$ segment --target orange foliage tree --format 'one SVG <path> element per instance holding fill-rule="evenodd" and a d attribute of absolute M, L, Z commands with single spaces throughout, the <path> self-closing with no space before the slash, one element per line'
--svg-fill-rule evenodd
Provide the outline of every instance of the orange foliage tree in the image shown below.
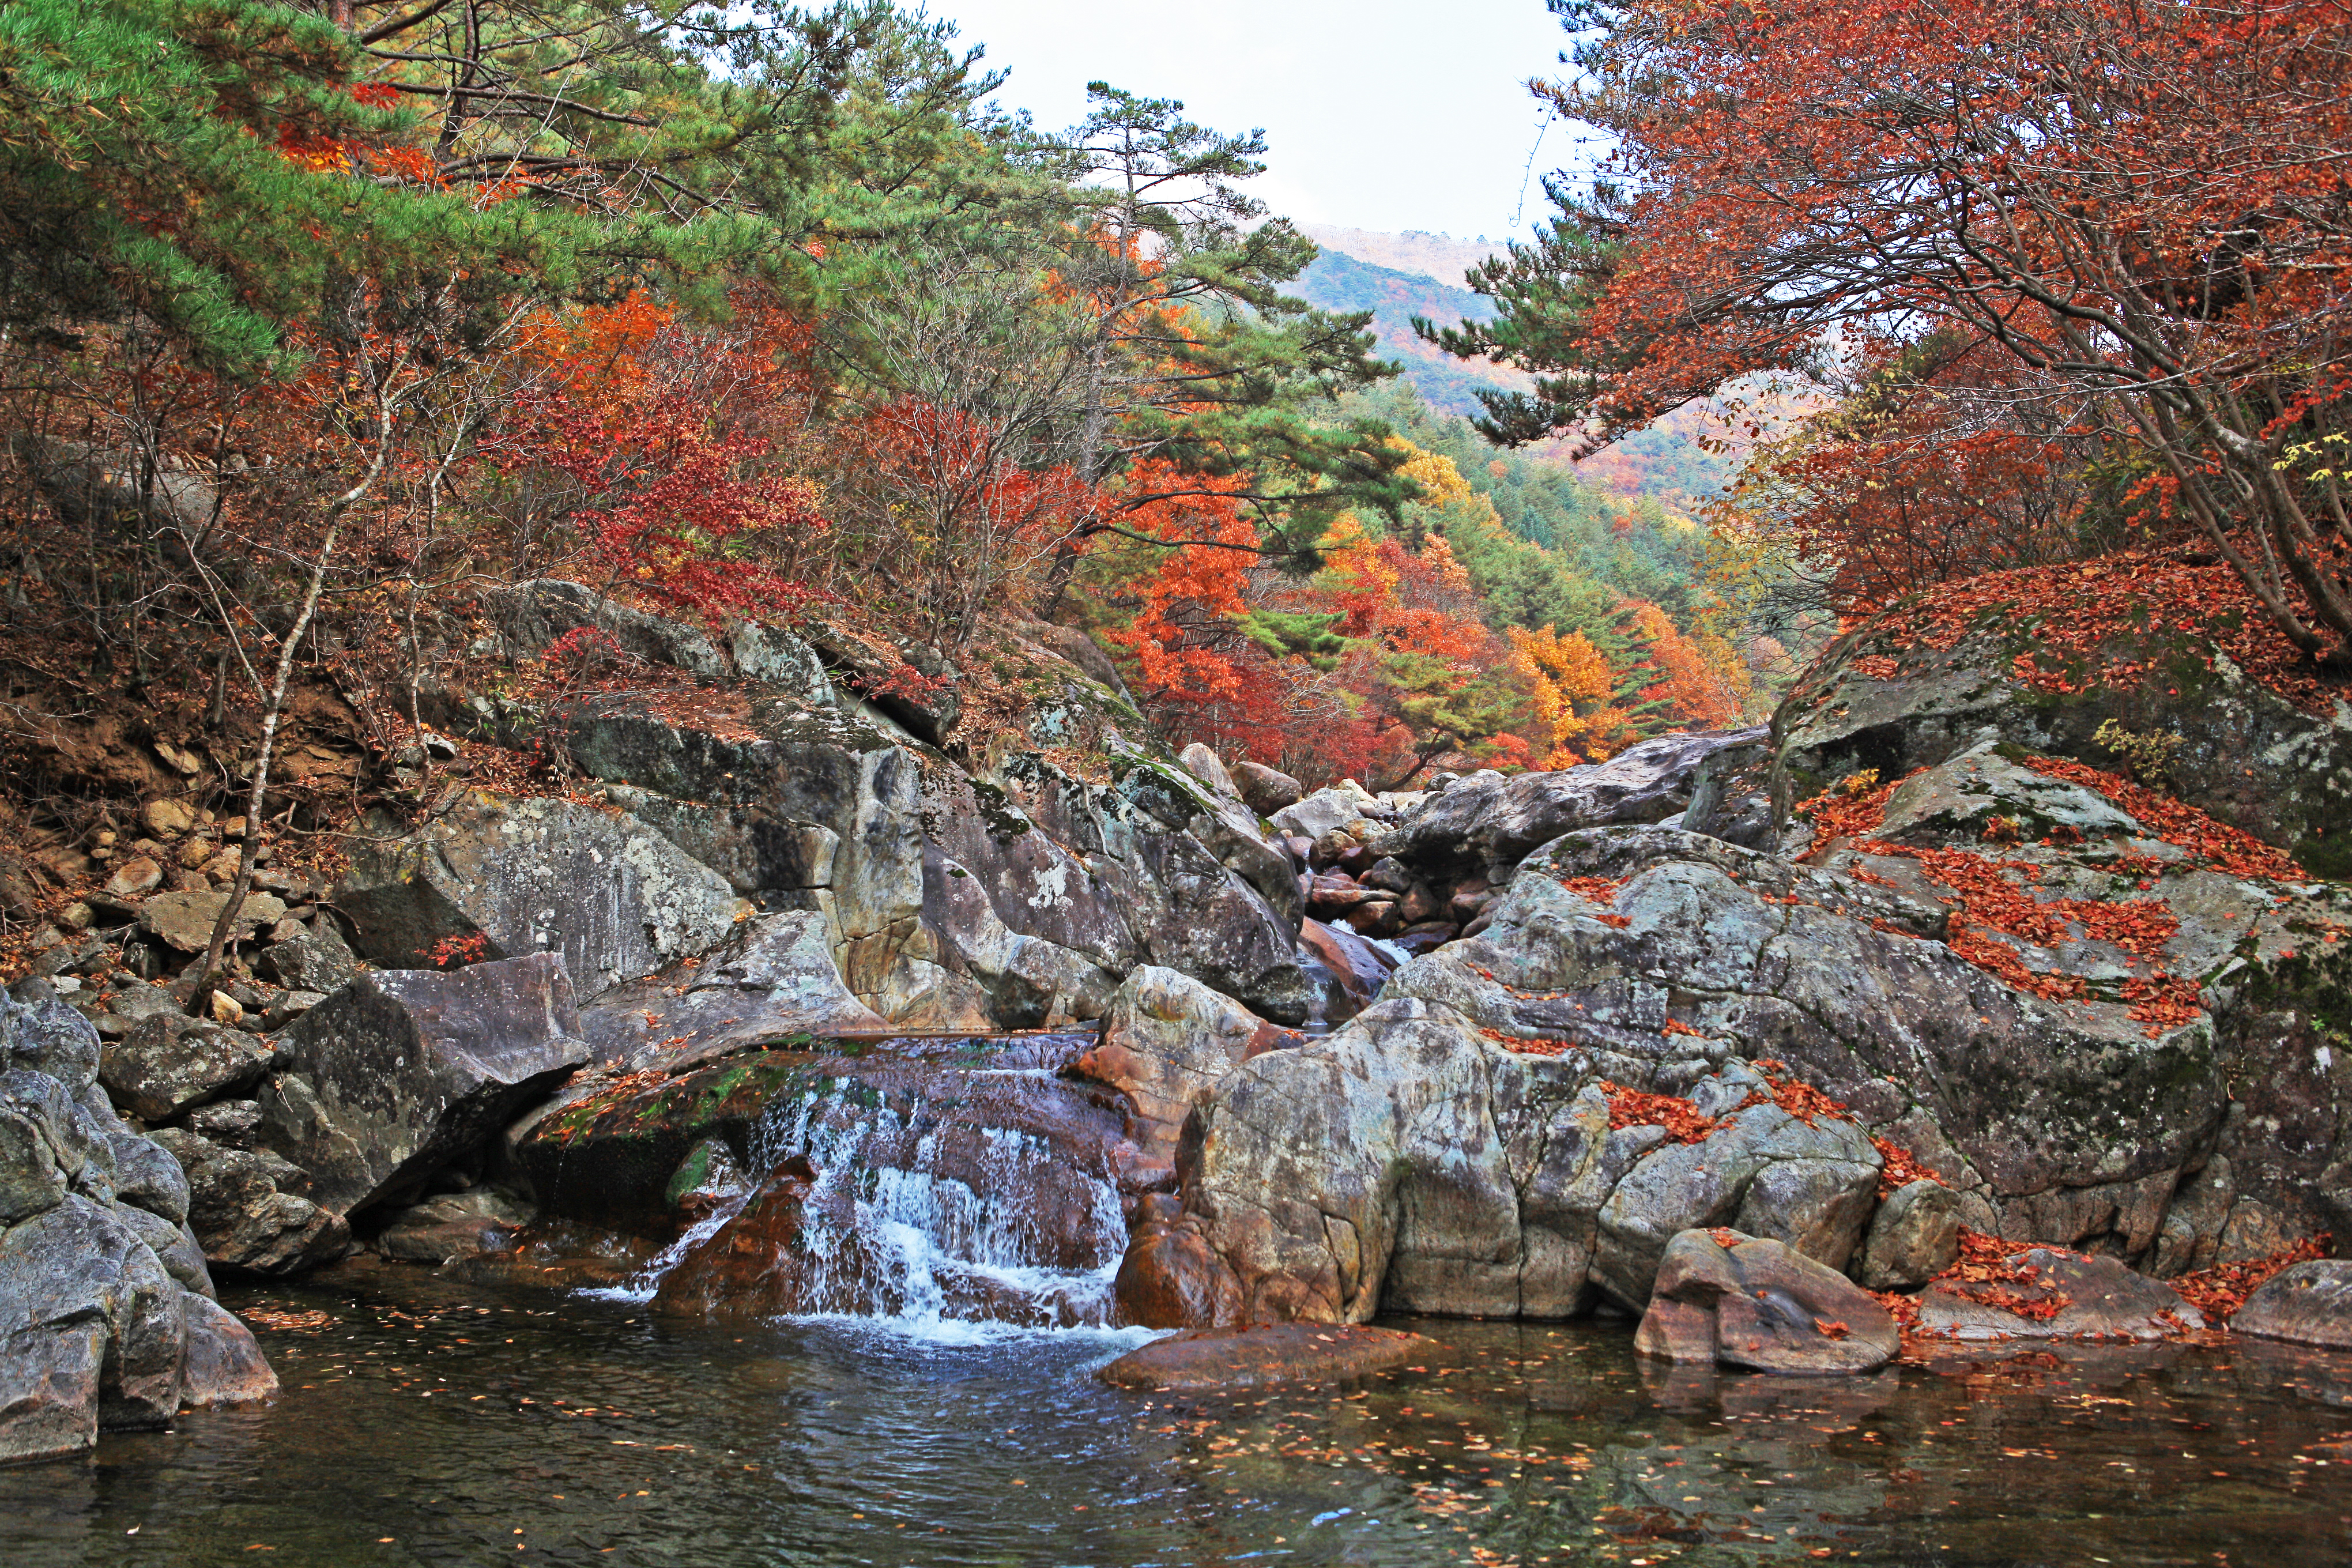
<path fill-rule="evenodd" d="M 1536 394 L 1489 398 L 1490 429 L 1517 441 L 1569 430 L 1597 445 L 1751 373 L 1818 368 L 1828 346 L 1948 333 L 2015 363 L 2041 397 L 2147 456 L 2155 506 L 2199 530 L 2294 644 L 2320 663 L 2352 666 L 2352 521 L 2344 502 L 2344 458 L 2352 444 L 2352 230 L 2342 196 L 2352 135 L 2352 14 L 2332 0 L 2256 0 L 2231 6 L 1974 0 L 1928 6 L 1801 0 L 1761 9 L 1739 0 L 1557 0 L 1553 7 L 1580 36 L 1580 80 L 1538 90 L 1616 139 L 1615 170 L 1583 193 L 1555 184 L 1561 216 L 1539 242 L 1485 265 L 1478 284 L 1501 300 L 1500 319 L 1436 334 L 1454 352 L 1498 358 L 1541 374 Z"/>
<path fill-rule="evenodd" d="M 825 525 L 814 483 L 790 468 L 810 405 L 810 378 L 797 353 L 809 341 L 805 326 L 770 302 L 746 293 L 726 327 L 689 325 L 640 291 L 613 305 L 539 317 L 527 324 L 512 413 L 492 447 L 507 470 L 541 469 L 560 477 L 581 552 L 604 580 L 663 609 L 711 621 L 787 610 L 807 598 L 803 569 Z"/>

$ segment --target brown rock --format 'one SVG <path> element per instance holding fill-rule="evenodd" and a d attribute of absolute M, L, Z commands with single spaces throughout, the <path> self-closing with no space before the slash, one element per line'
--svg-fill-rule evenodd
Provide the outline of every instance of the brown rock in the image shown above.
<path fill-rule="evenodd" d="M 1403 896 L 1399 904 L 1399 917 L 1402 923 L 1409 926 L 1434 921 L 1444 907 L 1436 896 L 1425 884 L 1415 884 Z"/>
<path fill-rule="evenodd" d="M 186 1346 L 183 1366 L 183 1404 L 193 1408 L 258 1402 L 276 1395 L 279 1384 L 247 1326 L 229 1310 L 199 1295 L 189 1293 L 182 1298 L 186 1321 Z"/>
<path fill-rule="evenodd" d="M 1278 1323 L 1245 1328 L 1193 1331 L 1154 1342 L 1108 1364 L 1097 1375 L 1115 1386 L 1135 1389 L 1197 1390 L 1256 1387 L 1276 1383 L 1336 1381 L 1360 1377 L 1437 1351 L 1437 1342 L 1409 1332 L 1360 1326 Z"/>
<path fill-rule="evenodd" d="M 1300 781 L 1290 775 L 1253 762 L 1240 761 L 1229 769 L 1235 786 L 1244 803 L 1262 817 L 1269 817 L 1276 812 L 1295 804 L 1305 796 Z"/>
<path fill-rule="evenodd" d="M 1374 890 L 1364 886 L 1344 872 L 1331 871 L 1317 874 L 1310 879 L 1307 889 L 1307 910 L 1312 915 L 1326 918 L 1342 914 L 1378 896 Z"/>
<path fill-rule="evenodd" d="M 119 863 L 106 884 L 105 892 L 109 897 L 118 900 L 133 900 L 142 898 L 161 886 L 163 877 L 163 868 L 153 859 L 144 855 L 134 855 Z"/>
<path fill-rule="evenodd" d="M 195 824 L 195 814 L 186 804 L 176 800 L 158 799 L 148 803 L 142 809 L 142 819 L 150 833 L 160 839 L 188 832 Z"/>
<path fill-rule="evenodd" d="M 1948 1269 L 1957 1258 L 1959 1245 L 1960 1194 L 1935 1181 L 1923 1179 L 1907 1184 L 1888 1195 L 1874 1215 L 1855 1277 L 1868 1289 L 1916 1289 Z"/>
<path fill-rule="evenodd" d="M 1116 1316 L 1119 1323 L 1158 1329 L 1198 1329 L 1232 1321 L 1241 1314 L 1240 1286 L 1235 1276 L 1196 1231 L 1162 1222 L 1146 1223 L 1137 1233 L 1122 1260 L 1115 1284 Z"/>
<path fill-rule="evenodd" d="M 1344 1022 L 1369 1006 L 1394 968 L 1389 958 L 1345 926 L 1334 927 L 1311 918 L 1303 922 L 1299 933 L 1300 945 L 1328 971 L 1338 988 L 1338 994 L 1328 998 L 1328 1017 L 1332 1023 Z"/>
<path fill-rule="evenodd" d="M 203 952 L 229 896 L 227 889 L 173 892 L 148 899 L 138 912 L 141 926 L 180 952 L 194 953 Z M 242 940 L 284 917 L 285 906 L 275 895 L 249 892 L 239 909 L 232 939 Z"/>
<path fill-rule="evenodd" d="M 1400 905 L 1393 900 L 1381 899 L 1361 903 L 1344 916 L 1345 922 L 1361 936 L 1376 939 L 1392 936 L 1402 930 L 1405 922 L 1402 916 Z"/>
<path fill-rule="evenodd" d="M 1802 1373 L 1851 1373 L 1873 1371 L 1901 1352 L 1900 1331 L 1890 1314 L 1844 1277 L 1775 1240 L 1751 1238 L 1731 1231 L 1685 1230 L 1669 1242 L 1634 1345 L 1640 1352 L 1678 1361 L 1707 1361 L 1759 1371 Z"/>
<path fill-rule="evenodd" d="M 181 866 L 187 868 L 200 868 L 216 853 L 218 847 L 203 837 L 191 837 L 183 843 L 176 858 Z"/>
<path fill-rule="evenodd" d="M 2087 1257 L 2051 1248 L 2032 1247 L 2010 1255 L 2002 1260 L 2020 1278 L 1989 1283 L 1940 1279 L 1921 1297 L 1921 1329 L 1966 1340 L 2001 1338 L 2050 1338 L 2093 1334 L 2156 1339 L 2206 1327 L 2202 1315 L 2169 1288 L 2137 1273 L 2114 1258 Z"/>
<path fill-rule="evenodd" d="M 1289 1031 L 1276 1031 L 1242 1005 L 1171 969 L 1140 964 L 1123 982 L 1105 1016 L 1101 1042 L 1073 1064 L 1074 1074 L 1120 1090 L 1129 1104 L 1128 1133 L 1149 1161 L 1171 1160 L 1183 1120 L 1224 1075 L 1266 1049 L 1278 1048 Z"/>

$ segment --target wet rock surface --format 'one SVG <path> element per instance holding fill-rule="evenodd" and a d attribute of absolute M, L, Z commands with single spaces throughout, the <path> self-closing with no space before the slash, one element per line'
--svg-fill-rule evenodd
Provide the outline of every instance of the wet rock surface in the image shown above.
<path fill-rule="evenodd" d="M 1184 1331 L 1158 1341 L 1108 1363 L 1097 1375 L 1117 1387 L 1175 1391 L 1251 1388 L 1286 1383 L 1344 1381 L 1404 1363 L 1436 1351 L 1437 1342 L 1409 1331 L 1359 1326 L 1316 1327 L 1303 1323 Z"/>

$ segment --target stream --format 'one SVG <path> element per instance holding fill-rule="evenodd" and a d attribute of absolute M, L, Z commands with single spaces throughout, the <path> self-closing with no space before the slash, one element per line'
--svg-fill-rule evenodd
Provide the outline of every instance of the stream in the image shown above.
<path fill-rule="evenodd" d="M 65 1564 L 434 1564 L 951 1565 L 1475 1564 L 2315 1564 L 2352 1562 L 2352 1360 L 2260 1343 L 1986 1347 L 1857 1379 L 1798 1380 L 1670 1368 L 1634 1357 L 1624 1321 L 1533 1324 L 1412 1321 L 1444 1347 L 1416 1366 L 1345 1384 L 1170 1400 L 1113 1392 L 1089 1371 L 1147 1336 L 1135 1331 L 1027 1329 L 910 1316 L 705 1322 L 628 1297 L 465 1283 L 425 1268 L 362 1259 L 299 1283 L 235 1289 L 286 1385 L 269 1408 L 187 1415 L 170 1432 L 109 1435 L 93 1461 L 0 1471 L 0 1561 L 16 1568 Z"/>

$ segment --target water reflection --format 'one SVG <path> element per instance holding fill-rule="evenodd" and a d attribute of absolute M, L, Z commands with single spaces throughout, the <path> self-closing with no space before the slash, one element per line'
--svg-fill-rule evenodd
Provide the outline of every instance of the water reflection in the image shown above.
<path fill-rule="evenodd" d="M 1624 1325 L 1413 1324 L 1445 1347 L 1426 1364 L 1350 1385 L 1172 1401 L 1113 1394 L 1087 1373 L 1130 1340 L 1087 1331 L 946 1346 L 854 1321 L 714 1325 L 654 1317 L 644 1304 L 494 1290 L 383 1266 L 238 1302 L 327 1313 L 323 1327 L 264 1334 L 288 1390 L 275 1408 L 190 1417 L 173 1433 L 108 1437 L 96 1463 L 0 1472 L 0 1561 L 9 1564 L 242 1563 L 975 1564 L 1486 1564 L 2336 1563 L 2352 1560 L 2352 1361 L 2271 1345 L 1975 1347 L 1855 1380 L 1786 1380 L 1664 1366 L 1633 1358 Z"/>

